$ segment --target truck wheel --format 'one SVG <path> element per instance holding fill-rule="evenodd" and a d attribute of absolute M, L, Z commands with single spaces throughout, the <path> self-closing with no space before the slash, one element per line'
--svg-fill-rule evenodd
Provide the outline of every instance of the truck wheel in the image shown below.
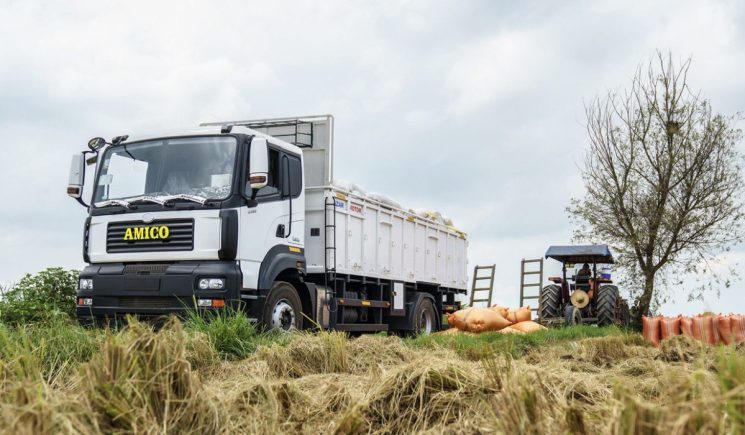
<path fill-rule="evenodd" d="M 415 309 L 414 326 L 415 327 L 414 334 L 429 334 L 435 331 L 437 327 L 436 316 L 436 312 L 431 300 L 428 298 L 422 298 Z"/>
<path fill-rule="evenodd" d="M 619 296 L 617 287 L 612 285 L 599 286 L 596 303 L 597 323 L 600 326 L 607 326 L 616 323 L 616 307 Z"/>
<path fill-rule="evenodd" d="M 295 288 L 289 283 L 282 281 L 276 281 L 270 290 L 264 308 L 262 322 L 265 328 L 269 330 L 289 331 L 295 329 L 301 329 L 303 324 L 302 305 L 301 301 Z"/>
<path fill-rule="evenodd" d="M 561 288 L 557 285 L 548 285 L 541 290 L 539 297 L 539 320 L 543 320 L 547 319 L 560 317 L 561 293 Z"/>

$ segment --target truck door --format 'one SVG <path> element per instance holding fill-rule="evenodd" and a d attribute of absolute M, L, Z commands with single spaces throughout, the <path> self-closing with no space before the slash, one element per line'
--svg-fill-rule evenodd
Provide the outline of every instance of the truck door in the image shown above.
<path fill-rule="evenodd" d="M 287 245 L 303 247 L 304 235 L 304 218 L 305 206 L 304 202 L 302 165 L 300 157 L 274 146 L 270 143 L 268 149 L 268 174 L 267 185 L 256 192 L 255 198 L 258 204 L 254 207 L 244 207 L 240 208 L 239 257 L 244 278 L 243 287 L 253 289 L 258 288 L 258 274 L 261 263 L 271 248 L 278 245 Z M 250 186 L 246 186 L 247 196 L 251 195 Z M 292 221 L 290 221 L 290 208 L 292 208 Z"/>

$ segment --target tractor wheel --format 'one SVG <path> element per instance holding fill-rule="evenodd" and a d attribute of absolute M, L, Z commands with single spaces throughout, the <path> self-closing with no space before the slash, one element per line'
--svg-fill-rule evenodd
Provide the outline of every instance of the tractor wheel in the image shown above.
<path fill-rule="evenodd" d="M 597 323 L 600 326 L 607 326 L 617 323 L 616 308 L 619 297 L 618 287 L 611 285 L 599 286 L 596 303 Z"/>
<path fill-rule="evenodd" d="M 571 304 L 567 304 L 565 310 L 565 326 L 571 326 L 578 325 L 582 324 L 582 318 L 580 309 Z"/>
<path fill-rule="evenodd" d="M 560 311 L 561 305 L 561 288 L 557 285 L 548 285 L 541 290 L 539 298 L 539 320 L 543 321 L 547 319 L 560 317 L 561 315 Z"/>

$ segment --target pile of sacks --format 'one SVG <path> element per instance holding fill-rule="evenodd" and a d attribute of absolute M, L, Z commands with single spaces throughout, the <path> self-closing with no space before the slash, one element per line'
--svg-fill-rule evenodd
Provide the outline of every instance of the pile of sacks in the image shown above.
<path fill-rule="evenodd" d="M 740 344 L 745 342 L 745 316 L 732 314 L 728 315 L 703 314 L 690 317 L 680 315 L 676 317 L 667 317 L 663 316 L 642 318 L 643 333 L 644 339 L 659 347 L 660 341 L 675 336 L 682 335 L 712 345 L 725 345 Z"/>
<path fill-rule="evenodd" d="M 451 328 L 440 333 L 445 335 L 464 332 L 477 334 L 482 332 L 495 331 L 502 333 L 524 334 L 547 328 L 531 320 L 531 313 L 530 305 L 516 309 L 511 309 L 507 307 L 496 305 L 488 308 L 480 308 L 472 307 L 459 310 L 452 314 L 448 315 L 448 322 Z"/>

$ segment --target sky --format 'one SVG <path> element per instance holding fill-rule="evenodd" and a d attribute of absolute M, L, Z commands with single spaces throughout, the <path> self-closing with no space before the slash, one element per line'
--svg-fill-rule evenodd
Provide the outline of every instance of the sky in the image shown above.
<path fill-rule="evenodd" d="M 65 195 L 70 156 L 84 149 L 89 138 L 196 126 L 198 122 L 332 113 L 335 117 L 335 175 L 389 196 L 409 207 L 438 209 L 469 234 L 469 265 L 497 264 L 494 300 L 511 306 L 518 303 L 520 259 L 541 257 L 548 245 L 570 243 L 572 227 L 564 210 L 572 197 L 582 196 L 583 188 L 578 172 L 587 144 L 583 118 L 586 103 L 604 92 L 626 88 L 638 65 L 651 59 L 657 50 L 670 51 L 675 59 L 694 58 L 689 81 L 720 113 L 731 114 L 745 110 L 745 4 L 733 1 L 566 1 L 313 1 L 108 2 L 94 1 L 0 1 L 0 179 L 6 199 L 0 213 L 0 283 L 5 285 L 50 266 L 82 268 L 81 241 L 85 209 Z M 716 293 L 706 293 L 704 301 L 687 302 L 683 287 L 661 308 L 666 314 L 745 311 L 744 281 Z M 722 259 L 745 275 L 745 247 L 736 247 Z M 550 272 L 559 267 L 546 263 Z"/>

